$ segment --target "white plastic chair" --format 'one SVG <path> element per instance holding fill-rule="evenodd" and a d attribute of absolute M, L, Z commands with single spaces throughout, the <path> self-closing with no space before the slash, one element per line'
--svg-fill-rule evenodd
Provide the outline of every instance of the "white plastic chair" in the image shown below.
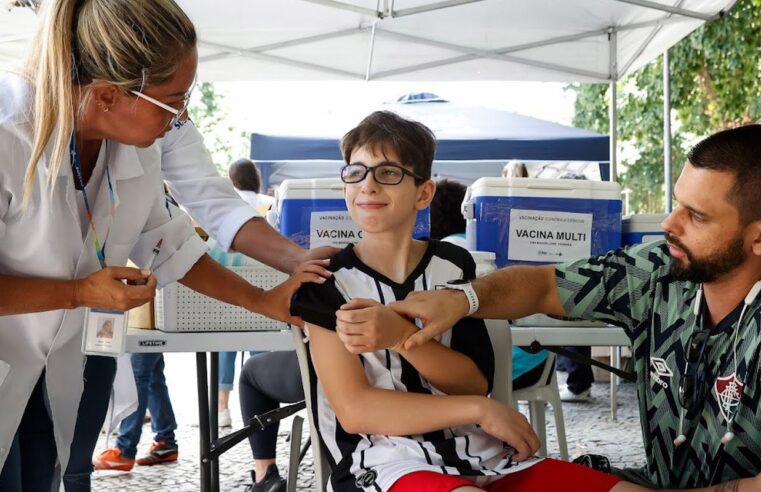
<path fill-rule="evenodd" d="M 309 355 L 302 330 L 296 327 L 292 327 L 293 342 L 298 359 L 308 416 L 315 477 L 315 492 L 326 492 L 330 471 L 330 466 L 327 460 L 326 450 L 324 450 L 312 416 L 311 383 L 309 375 Z M 291 443 L 287 484 L 287 492 L 295 492 L 298 469 L 300 462 L 300 449 L 303 419 L 297 416 L 292 422 Z"/>
<path fill-rule="evenodd" d="M 568 450 L 565 432 L 564 419 L 556 374 L 555 353 L 548 353 L 548 358 L 545 363 L 543 372 L 537 383 L 529 387 L 512 391 L 512 397 L 516 408 L 518 401 L 527 401 L 529 406 L 530 419 L 532 426 L 540 439 L 541 445 L 539 455 L 547 457 L 546 422 L 545 407 L 548 402 L 552 406 L 555 419 L 557 438 L 562 460 L 568 461 Z"/>
<path fill-rule="evenodd" d="M 547 456 L 545 412 L 545 403 L 551 403 L 555 415 L 556 428 L 561 458 L 568 461 L 568 453 L 563 414 L 555 370 L 555 354 L 549 353 L 541 376 L 535 385 L 518 390 L 512 390 L 512 340 L 509 322 L 500 320 L 485 320 L 486 325 L 495 354 L 495 365 L 494 384 L 491 397 L 518 410 L 518 401 L 527 401 L 529 405 L 530 421 L 541 442 L 540 455 Z"/>

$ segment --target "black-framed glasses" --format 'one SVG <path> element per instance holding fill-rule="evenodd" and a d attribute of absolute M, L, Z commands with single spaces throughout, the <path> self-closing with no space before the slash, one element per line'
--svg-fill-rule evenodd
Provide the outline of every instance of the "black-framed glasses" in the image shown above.
<path fill-rule="evenodd" d="M 680 379 L 678 391 L 679 401 L 681 406 L 688 411 L 688 415 L 694 416 L 703 404 L 708 376 L 707 372 L 708 368 L 707 359 L 708 352 L 707 348 L 710 335 L 710 330 L 703 329 L 692 334 L 688 340 L 685 347 L 686 363 L 686 368 Z"/>
<path fill-rule="evenodd" d="M 384 185 L 397 185 L 401 183 L 406 175 L 410 176 L 418 180 L 424 181 L 425 179 L 412 171 L 394 162 L 383 162 L 375 166 L 368 166 L 361 162 L 346 164 L 341 170 L 341 178 L 344 183 L 349 184 L 354 184 L 363 181 L 370 172 L 377 183 Z"/>

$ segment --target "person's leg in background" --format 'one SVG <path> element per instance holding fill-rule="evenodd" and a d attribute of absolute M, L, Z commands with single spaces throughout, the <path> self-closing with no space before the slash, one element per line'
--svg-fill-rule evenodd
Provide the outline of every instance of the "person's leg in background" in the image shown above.
<path fill-rule="evenodd" d="M 153 365 L 148 394 L 148 408 L 152 416 L 151 425 L 154 436 L 154 442 L 147 454 L 136 460 L 137 465 L 152 465 L 167 462 L 176 461 L 178 457 L 178 448 L 175 436 L 177 425 L 166 382 L 164 371 L 165 364 L 163 354 L 157 354 L 160 356 Z"/>
<path fill-rule="evenodd" d="M 44 380 L 45 372 L 42 373 L 30 397 L 7 459 L 0 474 L 0 492 L 49 492 L 52 487 L 57 459 L 57 453 L 52 424 L 45 401 Z"/>
<path fill-rule="evenodd" d="M 91 475 L 93 470 L 92 459 L 100 431 L 106 417 L 116 371 L 116 358 L 101 356 L 87 356 L 84 371 L 84 388 L 78 411 L 75 432 L 70 451 L 70 456 L 63 480 L 66 492 L 89 492 L 91 488 Z"/>
<path fill-rule="evenodd" d="M 231 415 L 229 407 L 229 396 L 234 387 L 235 371 L 235 363 L 237 352 L 221 352 L 219 356 L 218 398 L 218 427 L 230 427 L 232 424 Z M 250 356 L 266 352 L 256 351 L 250 351 Z M 241 352 L 241 368 L 244 363 L 243 352 Z"/>
<path fill-rule="evenodd" d="M 588 365 L 580 363 L 566 357 L 557 357 L 562 360 L 561 365 L 568 373 L 568 377 L 566 383 L 566 388 L 562 389 L 560 395 L 562 401 L 570 402 L 577 401 L 588 401 L 591 395 L 591 389 L 594 378 L 592 368 Z M 591 359 L 591 347 L 586 347 L 570 346 L 565 349 L 587 357 Z"/>
<path fill-rule="evenodd" d="M 228 427 L 232 425 L 230 411 L 228 405 L 230 392 L 232 392 L 235 373 L 235 363 L 237 352 L 221 352 L 219 356 L 218 399 L 218 423 L 219 427 Z"/>
<path fill-rule="evenodd" d="M 255 416 L 277 408 L 283 403 L 293 403 L 304 399 L 303 391 L 297 357 L 295 351 L 280 351 L 258 354 L 247 360 L 241 373 L 239 389 L 241 409 L 245 423 Z M 261 431 L 253 433 L 249 439 L 255 463 L 252 475 L 253 484 L 248 490 L 252 492 L 280 492 L 285 490 L 286 482 L 279 474 L 276 464 L 276 450 L 279 425 L 273 424 Z"/>
<path fill-rule="evenodd" d="M 140 440 L 144 418 L 148 402 L 151 379 L 152 379 L 154 366 L 162 357 L 162 353 L 136 353 L 131 355 L 131 361 L 137 389 L 138 403 L 138 409 L 121 421 L 116 447 L 107 449 L 92 460 L 96 469 L 129 471 L 133 468 L 138 444 Z"/>

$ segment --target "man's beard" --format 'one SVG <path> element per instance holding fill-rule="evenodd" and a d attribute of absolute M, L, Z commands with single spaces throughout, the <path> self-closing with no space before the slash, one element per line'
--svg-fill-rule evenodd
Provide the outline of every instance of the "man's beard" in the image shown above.
<path fill-rule="evenodd" d="M 697 283 L 709 283 L 732 271 L 745 261 L 746 255 L 743 249 L 743 238 L 739 235 L 732 240 L 724 249 L 706 257 L 698 259 L 693 254 L 680 240 L 666 232 L 666 240 L 683 251 L 687 257 L 688 263 L 684 264 L 677 258 L 671 258 L 670 273 L 674 279 L 680 281 L 689 281 Z"/>

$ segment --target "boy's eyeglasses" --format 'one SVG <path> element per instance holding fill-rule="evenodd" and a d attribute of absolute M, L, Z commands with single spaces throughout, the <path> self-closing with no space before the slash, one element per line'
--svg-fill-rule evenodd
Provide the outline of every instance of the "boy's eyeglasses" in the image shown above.
<path fill-rule="evenodd" d="M 390 162 L 384 162 L 372 167 L 366 165 L 360 162 L 346 165 L 341 170 L 341 178 L 344 183 L 349 184 L 354 184 L 363 181 L 369 173 L 372 173 L 376 182 L 383 185 L 397 185 L 401 183 L 406 174 L 418 180 L 425 181 L 424 178 L 402 166 L 396 163 Z"/>
<path fill-rule="evenodd" d="M 708 330 L 700 330 L 692 334 L 685 345 L 687 367 L 680 380 L 678 391 L 679 401 L 682 407 L 687 410 L 689 415 L 694 415 L 697 410 L 702 407 L 706 384 L 708 379 L 706 358 L 708 352 L 707 347 L 710 331 Z"/>
<path fill-rule="evenodd" d="M 182 105 L 179 109 L 171 106 L 143 93 L 138 91 L 133 90 L 129 91 L 134 95 L 139 97 L 163 109 L 172 114 L 173 116 L 170 122 L 170 126 L 180 128 L 185 122 L 180 120 L 187 110 L 190 103 L 192 92 L 195 87 L 195 81 L 190 89 L 182 100 Z"/>

